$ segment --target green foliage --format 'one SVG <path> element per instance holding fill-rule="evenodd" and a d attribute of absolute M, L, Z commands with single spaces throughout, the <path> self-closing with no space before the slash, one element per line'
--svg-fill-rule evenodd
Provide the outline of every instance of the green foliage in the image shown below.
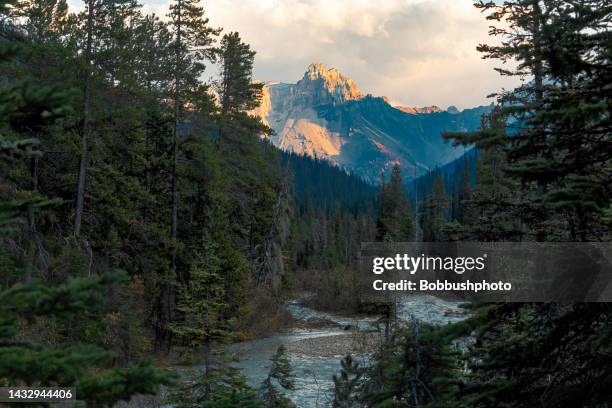
<path fill-rule="evenodd" d="M 208 408 L 232 408 L 236 407 L 253 408 L 263 408 L 264 406 L 262 402 L 258 399 L 255 391 L 250 389 L 237 389 L 231 388 L 219 393 L 217 397 L 211 401 L 204 404 L 203 407 Z"/>
<path fill-rule="evenodd" d="M 117 369 L 117 368 L 94 373 L 86 377 L 77 383 L 77 394 L 79 399 L 83 398 L 94 403 L 108 405 L 118 401 L 129 401 L 132 396 L 137 395 L 156 395 L 160 384 L 172 384 L 172 377 L 168 374 L 152 366 L 150 361 L 144 361 L 135 366 L 129 366 L 125 368 Z"/>
<path fill-rule="evenodd" d="M 267 314 L 275 316 L 284 302 L 282 290 L 289 286 L 287 269 L 319 257 L 334 265 L 354 261 L 356 238 L 371 233 L 370 218 L 340 210 L 334 213 L 319 203 L 313 211 L 330 219 L 324 229 L 335 237 L 332 250 L 315 234 L 291 231 L 291 222 L 315 225 L 320 219 L 293 212 L 292 178 L 282 169 L 279 151 L 260 138 L 271 130 L 246 112 L 260 103 L 262 86 L 251 81 L 255 52 L 235 33 L 227 33 L 216 48 L 214 43 L 221 30 L 211 27 L 198 0 L 174 0 L 167 21 L 145 14 L 137 0 L 87 0 L 83 12 L 71 13 L 65 0 L 22 0 L 12 6 L 1 5 L 2 34 L 0 74 L 6 79 L 0 91 L 0 264 L 2 270 L 1 309 L 0 383 L 77 386 L 78 395 L 93 405 L 110 405 L 138 393 L 151 394 L 169 379 L 149 362 L 138 363 L 144 355 L 177 350 L 205 365 L 174 392 L 183 406 L 263 406 L 256 394 L 232 368 L 222 348 L 230 339 L 251 334 L 248 324 L 256 320 L 260 330 L 267 330 Z M 290 385 L 285 358 L 276 355 L 276 371 L 270 374 L 270 391 Z M 217 84 L 202 81 L 206 65 L 219 59 L 223 76 Z M 273 406 L 290 406 L 288 400 L 275 390 Z M 128 276 L 113 281 L 108 272 L 124 270 Z M 345 174 L 336 170 L 334 180 L 350 185 Z M 340 194 L 333 186 L 328 194 L 333 202 Z M 360 190 L 364 184 L 353 180 L 352 193 Z M 300 244 L 316 240 L 316 250 Z"/>
<path fill-rule="evenodd" d="M 612 127 L 610 116 L 610 103 L 604 90 L 610 82 L 609 56 L 610 50 L 609 30 L 604 27 L 609 19 L 609 9 L 606 1 L 567 2 L 559 1 L 506 1 L 503 5 L 479 3 L 478 7 L 493 21 L 503 21 L 504 25 L 496 28 L 492 33 L 505 38 L 504 45 L 479 46 L 485 57 L 502 60 L 516 59 L 518 64 L 515 70 L 501 70 L 506 75 L 532 75 L 534 80 L 519 88 L 501 93 L 499 99 L 504 117 L 509 119 L 511 130 L 496 141 L 507 151 L 509 162 L 507 172 L 534 190 L 529 194 L 525 194 L 523 211 L 534 226 L 536 238 L 550 240 L 554 228 L 564 230 L 565 236 L 559 239 L 575 241 L 601 240 L 608 232 L 600 220 L 611 202 L 610 189 L 611 161 L 608 153 Z M 487 138 L 484 133 L 476 138 Z"/>
<path fill-rule="evenodd" d="M 381 180 L 379 196 L 379 216 L 377 220 L 377 239 L 384 241 L 392 241 L 401 242 L 414 240 L 414 226 L 406 189 L 399 165 L 395 164 L 393 168 L 389 182 L 384 181 L 384 175 L 381 174 Z"/>
<path fill-rule="evenodd" d="M 169 376 L 145 362 L 136 367 L 120 368 L 111 367 L 114 354 L 94 345 L 76 342 L 57 346 L 33 339 L 24 340 L 21 336 L 22 329 L 46 321 L 54 321 L 61 325 L 76 319 L 83 321 L 95 317 L 103 304 L 109 285 L 119 283 L 120 275 L 107 275 L 68 279 L 65 283 L 53 285 L 40 281 L 29 282 L 29 274 L 24 283 L 18 282 L 0 290 L 1 305 L 0 322 L 0 383 L 4 385 L 55 386 L 76 386 L 79 399 L 94 402 L 102 400 L 107 404 L 129 399 L 133 395 L 143 393 L 155 393 L 159 384 L 168 383 Z M 19 136 L 26 131 L 35 131 L 52 124 L 67 113 L 65 93 L 57 91 L 53 87 L 37 86 L 29 78 L 14 86 L 2 89 L 0 93 L 0 109 L 3 113 L 0 125 L 0 144 L 2 148 L 0 167 L 11 166 L 16 170 L 25 161 L 33 162 L 41 155 L 31 148 L 38 145 L 32 138 L 18 140 Z M 27 218 L 30 232 L 33 228 L 33 218 L 35 214 L 48 212 L 52 206 L 59 204 L 59 200 L 49 200 L 35 191 L 18 194 L 17 199 L 8 192 L 2 191 L 0 195 L 0 215 L 4 237 L 9 235 L 20 236 L 17 220 Z M 13 258 L 14 254 L 5 254 L 3 249 L 3 258 Z M 14 181 L 3 177 L 0 182 Z"/>
<path fill-rule="evenodd" d="M 443 230 L 445 224 L 448 216 L 449 205 L 449 201 L 445 187 L 444 181 L 442 177 L 437 177 L 434 182 L 431 196 L 427 197 L 424 201 L 423 206 L 423 215 L 422 219 L 423 229 L 423 236 L 422 240 L 426 242 L 445 241 L 446 237 Z"/>
<path fill-rule="evenodd" d="M 108 367 L 114 354 L 89 344 L 77 344 L 61 347 L 53 347 L 19 339 L 18 334 L 23 325 L 32 324 L 42 319 L 69 320 L 77 316 L 81 319 L 86 318 L 88 313 L 93 313 L 93 307 L 102 306 L 107 284 L 117 282 L 118 276 L 106 276 L 94 278 L 76 278 L 62 285 L 51 287 L 43 283 L 18 284 L 0 293 L 2 314 L 0 337 L 0 383 L 8 385 L 51 386 L 76 386 L 79 399 L 109 403 L 122 400 L 129 400 L 133 394 L 154 394 L 159 384 L 170 382 L 168 375 L 146 363 L 124 369 Z"/>
<path fill-rule="evenodd" d="M 225 114 L 251 110 L 259 106 L 261 100 L 262 94 L 263 83 L 253 83 L 252 78 L 252 74 L 255 52 L 251 50 L 249 45 L 242 42 L 238 32 L 232 32 L 224 35 L 220 43 L 219 56 L 222 68 L 221 75 L 221 80 L 219 92 L 221 99 L 222 112 Z"/>
<path fill-rule="evenodd" d="M 172 390 L 171 401 L 179 407 L 223 407 L 230 403 L 240 401 L 248 406 L 263 407 L 258 397 L 256 390 L 246 384 L 244 377 L 240 374 L 238 369 L 227 364 L 228 358 L 223 351 L 211 354 L 208 361 L 203 369 L 192 369 L 187 371 L 179 385 Z"/>
<path fill-rule="evenodd" d="M 500 69 L 503 75 L 531 76 L 532 80 L 515 89 L 498 94 L 499 105 L 484 121 L 479 132 L 446 135 L 463 144 L 474 144 L 481 149 L 477 184 L 469 200 L 462 204 L 468 215 L 462 222 L 447 226 L 447 233 L 457 239 L 496 241 L 530 240 L 543 241 L 602 241 L 610 238 L 610 225 L 606 217 L 610 207 L 610 169 L 612 164 L 607 145 L 611 136 L 609 98 L 601 92 L 610 84 L 609 58 L 610 52 L 609 29 L 603 28 L 609 20 L 610 8 L 605 1 L 577 2 L 518 0 L 500 3 L 482 2 L 476 4 L 496 26 L 490 33 L 504 37 L 502 44 L 478 46 L 485 56 L 504 62 L 514 58 L 518 63 L 514 70 Z M 475 316 L 463 324 L 463 329 L 475 329 L 475 341 L 467 355 L 468 370 L 457 389 L 449 394 L 457 406 L 475 407 L 516 406 L 564 407 L 568 406 L 597 407 L 609 404 L 610 370 L 610 335 L 609 324 L 612 314 L 608 306 L 597 304 L 577 304 L 561 305 L 545 304 L 506 304 L 482 306 Z"/>
<path fill-rule="evenodd" d="M 369 214 L 373 214 L 376 208 L 377 191 L 376 187 L 369 184 L 357 176 L 349 174 L 325 160 L 288 152 L 281 151 L 281 160 L 282 166 L 288 168 L 292 176 L 293 197 L 299 210 L 303 212 L 312 207 L 323 209 L 329 214 L 333 213 L 338 206 L 344 212 Z"/>
<path fill-rule="evenodd" d="M 182 347 L 203 360 L 205 366 L 177 390 L 180 406 L 293 406 L 280 390 L 294 387 L 290 364 L 282 348 L 277 351 L 259 397 L 232 368 L 220 348 L 258 312 L 250 295 L 256 287 L 276 307 L 283 304 L 280 289 L 290 287 L 288 270 L 310 272 L 301 287 L 316 290 L 318 305 L 359 307 L 351 296 L 359 241 L 413 239 L 417 230 L 398 166 L 380 188 L 378 223 L 374 226 L 372 190 L 358 181 L 295 158 L 288 158 L 295 177 L 327 178 L 324 194 L 303 183 L 293 198 L 291 177 L 281 170 L 280 154 L 260 137 L 271 130 L 246 112 L 259 104 L 262 86 L 251 81 L 255 52 L 235 33 L 227 33 L 215 49 L 219 29 L 211 28 L 197 0 L 174 0 L 167 22 L 143 13 L 139 4 L 133 0 L 88 1 L 84 13 L 71 14 L 64 0 L 24 0 L 15 5 L 0 4 L 3 36 L 0 52 L 3 85 L 0 91 L 0 312 L 0 384 L 77 386 L 79 397 L 99 406 L 129 399 L 133 394 L 152 393 L 169 379 L 149 362 L 137 363 L 142 354 Z M 499 105 L 476 132 L 447 135 L 480 150 L 476 185 L 472 188 L 466 169 L 457 187 L 438 176 L 423 204 L 423 240 L 609 240 L 611 224 L 609 5 L 603 0 L 576 2 L 522 0 L 478 3 L 491 21 L 503 23 L 491 33 L 506 37 L 497 46 L 480 45 L 487 58 L 519 61 L 515 69 L 501 69 L 501 74 L 533 77 L 518 89 L 499 94 Z M 463 324 L 436 330 L 422 325 L 397 330 L 366 373 L 346 358 L 340 375 L 335 378 L 337 405 L 489 407 L 503 401 L 509 406 L 602 406 L 610 401 L 610 311 L 606 305 L 492 305 Z M 221 70 L 218 107 L 210 85 L 202 81 L 205 65 L 219 58 Z M 476 342 L 467 356 L 457 357 L 449 341 L 475 330 Z M 77 212 L 83 221 L 77 234 L 71 224 Z M 107 272 L 126 270 L 130 279 L 120 279 Z M 88 170 L 82 191 L 74 187 Z"/>
<path fill-rule="evenodd" d="M 462 214 L 461 220 L 443 225 L 443 232 L 452 240 L 465 240 L 486 241 L 507 240 L 512 241 L 520 239 L 525 233 L 522 223 L 526 221 L 527 209 L 522 199 L 520 191 L 520 183 L 508 175 L 508 166 L 507 153 L 500 145 L 482 149 L 477 161 L 476 184 L 473 190 L 461 198 L 458 211 Z M 489 115 L 483 115 L 482 132 L 488 135 L 489 133 L 504 134 L 507 128 L 504 117 L 499 107 L 495 107 Z M 481 137 L 474 133 L 465 139 L 470 143 L 479 141 Z M 456 136 L 456 134 L 447 134 L 446 137 Z"/>
<path fill-rule="evenodd" d="M 170 26 L 173 37 L 170 47 L 172 49 L 174 73 L 179 75 L 181 85 L 180 92 L 185 92 L 184 96 L 190 95 L 195 96 L 191 92 L 196 90 L 194 86 L 199 83 L 199 78 L 205 68 L 204 61 L 214 59 L 215 50 L 212 45 L 221 30 L 209 26 L 209 19 L 205 17 L 204 9 L 200 4 L 199 0 L 175 0 L 170 6 L 170 10 L 168 16 L 170 20 Z"/>
<path fill-rule="evenodd" d="M 451 402 L 458 387 L 459 380 L 462 376 L 456 353 L 449 337 L 442 331 L 415 321 L 406 327 L 395 327 L 391 338 L 375 356 L 374 364 L 367 368 L 366 375 L 367 381 L 363 384 L 359 397 L 368 406 L 380 407 L 385 406 L 429 406 L 442 400 L 447 402 L 434 406 L 453 406 Z"/>
<path fill-rule="evenodd" d="M 137 1 L 88 2 L 85 13 L 70 14 L 62 1 L 25 0 L 9 14 L 24 36 L 21 43 L 28 51 L 17 64 L 6 64 L 0 68 L 11 80 L 6 104 L 0 104 L 0 110 L 11 129 L 1 141 L 1 156 L 12 160 L 25 159 L 17 166 L 3 166 L 0 192 L 11 191 L 10 200 L 3 200 L 2 228 L 18 233 L 18 244 L 30 259 L 23 260 L 31 274 L 59 282 L 81 274 L 101 273 L 110 268 L 123 269 L 143 284 L 144 293 L 135 306 L 143 313 L 137 331 L 125 330 L 130 308 L 117 312 L 109 323 L 127 337 L 121 354 L 129 354 L 133 344 L 147 344 L 150 339 L 129 336 L 150 336 L 145 329 L 153 329 L 153 347 L 158 350 L 171 348 L 172 339 L 185 341 L 170 331 L 171 325 L 181 325 L 187 312 L 177 307 L 192 273 L 197 274 L 199 260 L 207 253 L 205 235 L 221 260 L 216 270 L 223 293 L 221 301 L 226 305 L 217 319 L 228 322 L 226 330 L 235 330 L 235 317 L 247 315 L 248 292 L 251 285 L 251 266 L 271 234 L 272 208 L 279 195 L 279 169 L 277 152 L 257 140 L 263 125 L 233 107 L 231 120 L 216 107 L 210 87 L 201 80 L 205 62 L 219 56 L 213 42 L 220 30 L 211 28 L 201 6 L 195 1 L 179 1 L 171 7 L 168 23 L 143 13 Z M 85 161 L 86 179 L 83 195 L 82 222 L 78 239 L 65 244 L 65 237 L 72 233 L 66 222 L 75 216 L 74 198 L 80 161 Z M 223 61 L 245 68 L 227 81 L 251 76 L 252 53 L 229 53 Z M 222 154 L 212 138 L 222 125 L 228 136 L 231 154 Z M 82 93 L 55 90 L 82 89 L 83 71 L 91 73 L 89 91 Z M 30 205 L 33 209 L 18 220 L 12 214 Z M 55 197 L 56 201 L 35 203 L 36 195 Z M 90 45 L 91 64 L 87 68 L 83 57 Z M 45 86 L 29 86 L 26 78 L 34 78 Z M 178 97 L 174 112 L 168 104 L 169 97 Z M 83 153 L 82 140 L 86 132 L 89 144 Z M 41 212 L 43 205 L 55 204 L 53 210 Z M 14 54 L 19 47 L 10 46 L 5 55 Z M 169 222 L 175 210 L 177 219 L 185 222 Z M 97 330 L 106 330 L 102 321 L 90 336 Z M 249 46 L 238 40 L 237 48 Z M 85 133 L 84 122 L 90 123 Z"/>
<path fill-rule="evenodd" d="M 319 309 L 349 312 L 358 312 L 360 300 L 354 293 L 358 286 L 358 256 L 361 242 L 372 242 L 376 235 L 376 226 L 373 217 L 366 212 L 346 210 L 339 202 L 330 214 L 311 203 L 306 209 L 295 214 L 290 225 L 289 237 L 286 247 L 286 255 L 288 269 L 295 272 L 288 276 L 294 288 L 314 293 L 308 304 Z"/>
<path fill-rule="evenodd" d="M 263 382 L 260 389 L 260 397 L 263 402 L 265 407 L 270 408 L 291 408 L 296 406 L 291 401 L 282 394 L 278 387 L 291 391 L 294 387 L 294 377 L 289 359 L 286 355 L 286 350 L 284 346 L 280 345 L 271 359 L 272 364 L 267 377 Z M 279 386 L 275 385 L 276 382 Z"/>
<path fill-rule="evenodd" d="M 286 355 L 286 351 L 285 347 L 281 345 L 277 349 L 275 353 L 271 359 L 272 363 L 269 373 L 268 378 L 277 380 L 282 387 L 289 390 L 294 388 L 294 384 L 292 370 L 290 363 Z"/>
<path fill-rule="evenodd" d="M 471 375 L 467 377 L 460 399 L 465 406 L 484 407 L 496 406 L 498 401 L 504 401 L 510 406 L 542 404 L 547 407 L 574 406 L 598 407 L 609 400 L 610 375 L 609 371 L 611 334 L 608 328 L 611 317 L 608 306 L 591 304 L 562 305 L 548 304 L 519 305 L 509 304 L 489 308 L 482 314 L 483 320 L 477 332 L 478 343 L 471 350 L 469 364 Z"/>
<path fill-rule="evenodd" d="M 354 407 L 358 404 L 357 397 L 357 393 L 361 384 L 363 376 L 365 372 L 364 368 L 359 367 L 359 363 L 354 360 L 349 353 L 346 357 L 341 360 L 341 370 L 339 375 L 333 375 L 334 391 L 334 396 L 332 406 L 334 408 L 349 408 Z"/>
<path fill-rule="evenodd" d="M 181 341 L 182 345 L 186 346 L 188 350 L 196 350 L 207 344 L 227 338 L 228 334 L 226 330 L 228 323 L 224 319 L 224 310 L 227 306 L 224 302 L 224 290 L 221 272 L 221 261 L 212 242 L 208 240 L 203 249 L 206 253 L 193 263 L 189 276 L 189 281 L 181 289 L 177 308 L 183 317 L 181 323 L 172 324 L 172 329 Z"/>

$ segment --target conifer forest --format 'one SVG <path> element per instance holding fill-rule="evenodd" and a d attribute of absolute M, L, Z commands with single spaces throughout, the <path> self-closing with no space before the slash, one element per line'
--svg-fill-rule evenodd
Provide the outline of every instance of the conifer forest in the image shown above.
<path fill-rule="evenodd" d="M 465 1 L 489 27 L 486 41 L 472 46 L 484 62 L 494 62 L 500 77 L 517 79 L 518 87 L 498 87 L 487 108 L 469 113 L 464 125 L 433 134 L 446 148 L 462 153 L 437 166 L 408 167 L 422 159 L 397 147 L 399 155 L 377 170 L 379 181 L 350 170 L 356 156 L 372 169 L 379 161 L 356 153 L 343 166 L 323 155 L 285 146 L 295 142 L 258 110 L 283 108 L 284 87 L 260 82 L 254 72 L 260 52 L 238 32 L 219 25 L 207 12 L 210 0 L 169 0 L 168 15 L 155 15 L 136 0 L 85 0 L 76 8 L 65 0 L 0 0 L 0 388 L 74 388 L 77 398 L 64 402 L 1 401 L 0 406 L 238 408 L 612 408 L 612 303 L 463 303 L 449 306 L 444 301 L 419 298 L 400 307 L 369 303 L 358 295 L 360 248 L 364 242 L 477 242 L 604 243 L 612 241 L 612 3 L 607 0 L 543 0 Z M 316 137 L 345 133 L 356 140 L 377 124 L 360 111 L 375 115 L 384 100 L 358 94 L 338 71 L 315 67 L 291 91 L 293 106 L 328 92 L 330 99 L 309 111 L 329 127 Z M 464 118 L 450 110 L 385 113 L 386 127 L 418 121 L 426 132 L 429 121 Z M 316 76 L 320 89 L 297 87 Z M 413 307 L 407 318 L 397 311 Z M 438 320 L 428 317 L 443 307 Z"/>

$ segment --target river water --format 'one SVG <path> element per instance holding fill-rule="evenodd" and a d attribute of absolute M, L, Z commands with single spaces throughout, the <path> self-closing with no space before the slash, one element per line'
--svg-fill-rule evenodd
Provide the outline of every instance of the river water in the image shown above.
<path fill-rule="evenodd" d="M 295 378 L 295 389 L 284 393 L 300 408 L 310 408 L 329 407 L 333 388 L 332 376 L 340 371 L 340 359 L 350 352 L 363 365 L 368 365 L 371 349 L 381 335 L 378 318 L 370 316 L 351 317 L 317 311 L 307 307 L 299 300 L 293 300 L 286 305 L 296 324 L 286 332 L 260 339 L 233 344 L 228 351 L 241 359 L 236 364 L 245 376 L 249 384 L 257 388 L 266 377 L 270 366 L 270 359 L 279 345 L 284 345 L 287 349 Z M 403 298 L 398 301 L 396 315 L 399 320 L 409 320 L 414 319 L 428 324 L 441 325 L 455 322 L 465 319 L 466 315 L 456 302 L 451 302 L 425 295 L 416 295 Z M 316 327 L 308 327 L 311 322 L 317 322 Z"/>

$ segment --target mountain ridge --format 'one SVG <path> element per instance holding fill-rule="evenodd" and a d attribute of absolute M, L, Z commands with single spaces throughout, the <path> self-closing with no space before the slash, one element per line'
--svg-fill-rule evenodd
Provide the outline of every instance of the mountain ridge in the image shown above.
<path fill-rule="evenodd" d="M 443 131 L 470 131 L 479 127 L 481 115 L 491 109 L 488 105 L 460 111 L 453 107 L 443 110 L 435 105 L 421 108 L 390 105 L 388 98 L 364 94 L 350 77 L 333 68 L 328 69 L 322 63 L 312 63 L 307 68 L 302 78 L 293 84 L 276 82 L 265 82 L 261 106 L 250 113 L 260 117 L 274 132 L 269 138 L 270 142 L 282 150 L 326 160 L 374 183 L 378 182 L 381 171 L 387 171 L 396 163 L 407 177 L 425 173 L 428 169 L 452 161 L 461 155 L 463 150 L 445 142 L 440 135 Z"/>

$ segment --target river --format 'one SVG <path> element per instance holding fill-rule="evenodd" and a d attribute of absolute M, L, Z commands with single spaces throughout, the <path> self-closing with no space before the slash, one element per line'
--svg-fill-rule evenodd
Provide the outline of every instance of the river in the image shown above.
<path fill-rule="evenodd" d="M 228 351 L 241 359 L 237 364 L 251 386 L 258 387 L 267 375 L 271 357 L 279 345 L 285 345 L 295 376 L 295 389 L 284 393 L 300 408 L 320 408 L 330 406 L 331 394 L 333 387 L 332 376 L 340 371 L 340 359 L 350 351 L 362 365 L 367 365 L 371 351 L 379 344 L 381 334 L 377 317 L 368 316 L 347 316 L 317 311 L 307 307 L 299 300 L 292 300 L 286 306 L 294 319 L 295 325 L 285 332 L 260 339 L 233 344 Z M 397 304 L 397 319 L 406 321 L 413 319 L 435 325 L 447 324 L 465 319 L 466 315 L 457 302 L 451 302 L 425 295 L 416 295 L 403 298 Z"/>

